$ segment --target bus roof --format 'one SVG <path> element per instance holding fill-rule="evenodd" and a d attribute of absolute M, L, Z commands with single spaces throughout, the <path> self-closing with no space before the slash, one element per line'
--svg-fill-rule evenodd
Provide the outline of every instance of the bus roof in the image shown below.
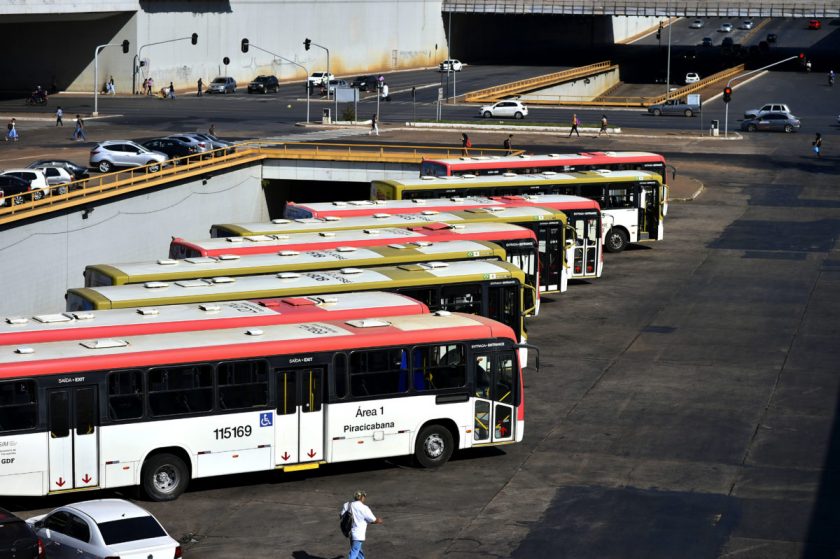
<path fill-rule="evenodd" d="M 501 207 L 521 205 L 538 205 L 541 200 L 554 205 L 550 207 L 556 210 L 599 209 L 598 203 L 588 198 L 569 195 L 548 195 L 544 196 L 498 196 L 494 197 L 476 196 L 433 198 L 422 198 L 391 200 L 336 202 L 322 202 L 297 204 L 289 201 L 285 208 L 286 215 L 291 218 L 300 217 L 350 216 L 371 215 L 375 213 L 418 213 L 426 211 L 456 208 L 467 209 Z"/>
<path fill-rule="evenodd" d="M 506 254 L 503 248 L 491 242 L 466 240 L 455 240 L 422 245 L 400 244 L 365 247 L 340 247 L 315 251 L 300 252 L 292 250 L 250 255 L 208 256 L 117 264 L 99 264 L 87 266 L 85 272 L 86 286 L 105 285 L 97 280 L 97 276 L 108 277 L 113 285 L 151 281 L 167 281 L 211 277 L 222 275 L 234 276 L 268 274 L 284 271 L 303 271 L 332 269 L 351 266 L 368 266 L 387 265 L 434 260 L 461 260 L 471 258 L 493 258 L 504 259 Z"/>
<path fill-rule="evenodd" d="M 406 228 L 388 227 L 379 229 L 359 230 L 347 230 L 331 232 L 213 238 L 198 240 L 187 240 L 179 238 L 173 238 L 170 248 L 170 254 L 177 257 L 177 251 L 173 248 L 179 245 L 202 255 L 254 254 L 272 252 L 282 250 L 316 250 L 328 247 L 388 245 L 392 244 L 408 244 L 457 239 L 476 239 L 493 241 L 501 236 L 506 238 L 535 239 L 535 234 L 526 228 L 509 223 L 479 222 L 449 227 L 445 229 L 425 227 Z"/>
<path fill-rule="evenodd" d="M 623 152 L 588 152 L 568 154 L 526 154 L 514 156 L 487 156 L 465 157 L 442 159 L 427 159 L 423 162 L 439 163 L 449 166 L 455 170 L 463 168 L 475 169 L 494 168 L 505 166 L 512 168 L 533 166 L 535 162 L 557 165 L 569 160 L 571 165 L 582 164 L 592 165 L 603 164 L 613 164 L 618 160 L 625 160 L 635 162 L 643 162 L 654 161 L 664 163 L 664 157 L 659 154 L 648 152 L 625 151 Z"/>
<path fill-rule="evenodd" d="M 367 268 L 348 268 L 339 270 L 239 277 L 235 278 L 226 277 L 170 282 L 153 282 L 93 288 L 74 288 L 67 291 L 67 307 L 70 311 L 85 308 L 101 309 L 245 299 L 314 295 L 336 291 L 364 291 L 389 289 L 395 286 L 409 287 L 443 283 L 477 281 L 489 278 L 501 280 L 515 278 L 524 283 L 524 273 L 514 265 L 504 261 L 473 261 L 436 262 Z M 90 302 L 93 307 L 80 307 L 75 304 L 82 300 Z"/>
<path fill-rule="evenodd" d="M 279 298 L 250 301 L 244 300 L 196 304 L 90 311 L 69 312 L 27 317 L 7 317 L 0 325 L 0 345 L 171 332 L 239 327 L 254 327 L 273 324 L 387 316 L 428 313 L 428 307 L 418 301 L 396 293 L 370 291 L 329 294 L 312 297 Z"/>
<path fill-rule="evenodd" d="M 0 378 L 9 378 L 84 371 L 226 359 L 260 357 L 268 355 L 309 353 L 411 343 L 436 343 L 492 337 L 505 337 L 516 343 L 513 331 L 507 326 L 480 316 L 441 312 L 433 314 L 387 317 L 377 319 L 319 322 L 264 326 L 258 329 L 243 328 L 180 332 L 80 341 L 62 341 L 34 344 L 24 347 L 12 345 L 0 346 Z"/>
<path fill-rule="evenodd" d="M 229 224 L 214 224 L 211 228 L 211 237 L 234 235 L 254 235 L 285 234 L 309 232 L 319 232 L 352 229 L 366 229 L 398 226 L 402 227 L 419 226 L 429 223 L 441 222 L 454 224 L 489 221 L 497 221 L 511 223 L 541 221 L 554 219 L 565 221 L 565 215 L 552 209 L 535 207 L 502 207 L 456 210 L 447 212 L 430 210 L 428 212 L 403 214 L 385 213 L 377 213 L 361 216 L 352 216 L 345 218 L 329 216 L 324 218 L 278 219 L 268 222 Z"/>
<path fill-rule="evenodd" d="M 397 187 L 410 188 L 415 190 L 449 188 L 463 188 L 493 186 L 518 186 L 537 185 L 543 183 L 553 184 L 602 182 L 606 180 L 620 182 L 642 180 L 655 180 L 661 182 L 661 176 L 653 172 L 637 170 L 623 170 L 619 171 L 603 170 L 594 170 L 570 173 L 559 173 L 551 171 L 535 174 L 523 174 L 507 173 L 500 175 L 470 176 L 427 176 L 402 180 L 391 179 L 371 181 L 374 183 L 387 184 Z"/>

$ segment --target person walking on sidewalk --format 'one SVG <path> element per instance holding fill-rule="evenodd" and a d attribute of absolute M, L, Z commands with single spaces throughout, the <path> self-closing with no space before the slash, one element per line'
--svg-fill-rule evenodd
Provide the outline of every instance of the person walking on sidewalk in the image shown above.
<path fill-rule="evenodd" d="M 56 113 L 56 127 L 60 126 L 63 127 L 63 111 L 61 106 L 58 106 L 55 115 Z"/>
<path fill-rule="evenodd" d="M 208 133 L 212 136 L 215 136 L 215 126 L 212 122 L 208 129 Z"/>
<path fill-rule="evenodd" d="M 153 94 L 154 81 L 152 77 L 150 76 L 147 81 L 146 91 L 146 95 L 148 96 L 152 96 Z"/>
<path fill-rule="evenodd" d="M 76 116 L 75 127 L 72 139 L 78 141 L 86 140 L 86 137 L 84 129 L 84 121 L 78 113 Z"/>
<path fill-rule="evenodd" d="M 578 126 L 580 122 L 576 115 L 577 114 L 573 114 L 571 121 L 571 126 L 570 131 L 568 137 L 572 137 L 571 136 L 573 132 L 578 135 L 577 136 L 577 137 L 581 137 L 578 130 Z"/>
<path fill-rule="evenodd" d="M 602 133 L 607 135 L 608 137 L 607 127 L 608 123 L 607 118 L 605 114 L 602 114 L 602 115 L 600 123 L 600 128 L 598 136 L 600 137 Z"/>
<path fill-rule="evenodd" d="M 365 555 L 363 551 L 363 547 L 366 537 L 367 524 L 383 524 L 382 519 L 375 516 L 366 504 L 366 493 L 363 491 L 356 491 L 352 502 L 349 501 L 344 503 L 339 514 L 340 518 L 348 509 L 352 517 L 352 526 L 350 534 L 350 549 L 346 559 L 365 559 Z"/>
<path fill-rule="evenodd" d="M 816 154 L 818 158 L 821 158 L 821 153 L 822 139 L 820 133 L 816 133 L 815 139 L 812 143 L 813 147 L 813 150 Z"/>
<path fill-rule="evenodd" d="M 469 137 L 466 133 L 462 133 L 462 156 L 469 156 L 469 149 L 473 146 Z"/>
<path fill-rule="evenodd" d="M 11 140 L 15 142 L 19 140 L 19 134 L 16 127 L 16 121 L 14 117 L 7 123 L 7 130 L 6 141 Z"/>
<path fill-rule="evenodd" d="M 503 143 L 503 147 L 506 151 L 506 155 L 512 155 L 513 152 L 512 147 L 512 134 L 509 134 L 507 138 L 505 139 Z"/>
<path fill-rule="evenodd" d="M 378 126 L 377 113 L 372 114 L 371 123 L 371 128 L 369 131 L 369 135 L 374 134 L 379 137 L 379 130 Z"/>
<path fill-rule="evenodd" d="M 169 85 L 168 97 L 174 100 L 176 96 L 174 86 L 172 80 Z"/>

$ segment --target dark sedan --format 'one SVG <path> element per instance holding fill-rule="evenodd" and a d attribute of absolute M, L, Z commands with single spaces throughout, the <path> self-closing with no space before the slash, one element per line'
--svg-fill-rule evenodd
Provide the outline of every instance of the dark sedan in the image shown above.
<path fill-rule="evenodd" d="M 0 206 L 10 205 L 18 205 L 33 200 L 30 188 L 30 182 L 19 177 L 11 175 L 0 175 Z"/>
<path fill-rule="evenodd" d="M 248 93 L 276 93 L 279 89 L 279 82 L 276 76 L 270 75 L 261 75 L 248 84 L 248 88 L 247 89 Z"/>
<path fill-rule="evenodd" d="M 351 83 L 351 87 L 357 88 L 361 91 L 365 92 L 372 91 L 376 90 L 378 82 L 376 77 L 371 75 L 365 75 L 355 78 Z"/>
<path fill-rule="evenodd" d="M 197 155 L 199 152 L 197 148 L 179 140 L 172 138 L 159 138 L 144 142 L 142 145 L 149 150 L 164 153 L 169 159 L 173 159 Z M 185 159 L 178 161 L 179 164 L 188 162 L 190 160 Z"/>
<path fill-rule="evenodd" d="M 81 180 L 89 177 L 88 168 L 77 164 L 68 160 L 39 160 L 28 165 L 27 168 L 31 169 L 54 168 L 62 168 L 68 171 L 72 176 L 74 180 Z"/>
<path fill-rule="evenodd" d="M 22 559 L 45 559 L 45 548 L 42 541 L 27 523 L 7 510 L 0 508 L 0 557 Z"/>

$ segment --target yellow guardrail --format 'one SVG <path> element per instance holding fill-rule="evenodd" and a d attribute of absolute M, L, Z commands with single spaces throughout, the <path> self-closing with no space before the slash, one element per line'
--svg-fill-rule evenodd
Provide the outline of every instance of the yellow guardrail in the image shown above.
<path fill-rule="evenodd" d="M 395 163 L 419 163 L 424 159 L 461 157 L 462 147 L 454 147 L 364 144 L 307 143 L 290 143 L 278 144 L 267 141 L 251 141 L 236 144 L 234 152 L 228 154 L 228 147 L 201 154 L 169 160 L 161 170 L 151 171 L 158 165 L 148 165 L 94 176 L 90 178 L 51 187 L 49 195 L 44 196 L 41 190 L 0 198 L 0 225 L 87 204 L 114 196 L 163 185 L 237 166 L 256 163 L 268 159 L 298 159 Z M 477 155 L 491 156 L 507 154 L 505 149 L 472 147 L 471 152 Z"/>
<path fill-rule="evenodd" d="M 668 99 L 672 99 L 676 97 L 681 97 L 704 89 L 718 82 L 727 80 L 745 71 L 745 64 L 740 65 L 727 69 L 707 77 L 699 81 L 679 88 L 666 94 L 644 100 L 646 105 L 652 105 L 661 103 Z"/>
<path fill-rule="evenodd" d="M 534 77 L 504 84 L 467 93 L 464 97 L 466 102 L 489 102 L 520 93 L 576 79 L 604 71 L 612 67 L 611 61 L 605 61 L 570 69 L 559 72 Z"/>

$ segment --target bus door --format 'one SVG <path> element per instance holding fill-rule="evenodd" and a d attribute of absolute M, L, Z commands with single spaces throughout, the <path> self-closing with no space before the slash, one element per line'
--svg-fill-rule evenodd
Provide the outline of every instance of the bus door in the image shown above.
<path fill-rule="evenodd" d="M 59 491 L 98 485 L 98 438 L 99 420 L 96 385 L 81 385 L 47 390 L 49 438 L 49 491 Z"/>
<path fill-rule="evenodd" d="M 521 269 L 525 274 L 525 280 L 527 285 L 534 289 L 538 289 L 540 282 L 538 271 L 539 253 L 532 240 L 512 240 L 498 243 L 506 250 L 507 261 Z M 524 309 L 535 309 L 531 312 L 535 317 L 539 312 L 539 298 L 534 297 L 535 293 L 530 289 L 526 289 Z"/>
<path fill-rule="evenodd" d="M 514 440 L 516 424 L 515 405 L 518 384 L 516 359 L 513 350 L 481 353 L 475 354 L 474 409 L 473 444 L 497 443 Z"/>
<path fill-rule="evenodd" d="M 569 212 L 575 234 L 575 242 L 573 254 L 573 261 L 571 277 L 600 277 L 601 273 L 602 238 L 598 216 L 598 212 L 590 211 Z"/>
<path fill-rule="evenodd" d="M 640 183 L 640 199 L 639 206 L 641 210 L 639 218 L 640 220 L 639 226 L 641 239 L 641 233 L 645 233 L 647 239 L 656 240 L 661 238 L 660 227 L 659 185 L 654 181 L 645 181 Z"/>
<path fill-rule="evenodd" d="M 559 221 L 543 221 L 538 224 L 537 229 L 540 256 L 539 263 L 540 292 L 549 292 L 565 291 L 564 270 L 565 261 L 564 254 L 565 248 L 563 242 L 564 224 Z"/>
<path fill-rule="evenodd" d="M 277 370 L 277 407 L 275 429 L 275 463 L 280 466 L 301 462 L 323 461 L 324 420 L 323 415 L 323 391 L 324 372 L 323 368 L 290 368 Z"/>

